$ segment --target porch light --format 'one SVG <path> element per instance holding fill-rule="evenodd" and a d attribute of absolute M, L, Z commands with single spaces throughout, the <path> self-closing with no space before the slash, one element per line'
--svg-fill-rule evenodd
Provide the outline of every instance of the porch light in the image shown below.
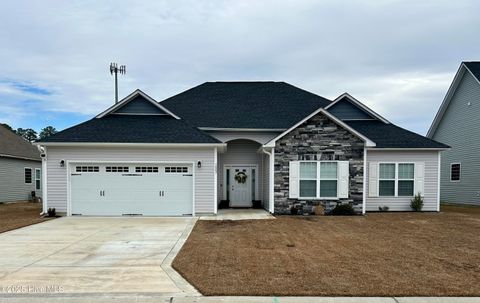
<path fill-rule="evenodd" d="M 198 161 L 197 163 L 197 167 L 200 168 L 201 168 L 202 165 L 201 161 Z"/>
<path fill-rule="evenodd" d="M 63 167 L 65 166 L 65 160 L 61 160 L 60 162 L 60 166 Z"/>

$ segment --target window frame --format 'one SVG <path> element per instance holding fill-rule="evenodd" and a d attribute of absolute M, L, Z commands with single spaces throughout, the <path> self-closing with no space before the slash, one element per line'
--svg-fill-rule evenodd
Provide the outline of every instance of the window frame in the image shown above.
<path fill-rule="evenodd" d="M 33 171 L 31 167 L 24 167 L 24 184 L 33 184 Z M 30 170 L 30 182 L 25 182 L 27 181 L 26 178 L 26 171 L 27 169 Z"/>
<path fill-rule="evenodd" d="M 339 183 L 338 177 L 339 173 L 338 168 L 338 161 L 334 160 L 320 160 L 322 161 L 314 160 L 300 160 L 298 168 L 298 199 L 315 200 L 338 200 L 338 181 Z M 320 196 L 320 181 L 337 181 L 337 193 L 335 197 L 326 197 Z M 308 180 L 312 181 L 312 180 L 316 181 L 316 197 L 305 197 L 301 196 L 300 185 L 302 180 Z M 336 163 L 337 167 L 336 171 L 337 175 L 335 179 L 333 178 L 322 178 L 320 173 L 321 163 Z M 301 163 L 316 163 L 316 178 L 302 178 L 300 173 L 300 169 Z"/>
<path fill-rule="evenodd" d="M 40 168 L 35 168 L 35 190 L 41 190 L 42 188 L 42 173 Z M 40 181 L 38 187 L 37 186 L 37 181 Z M 38 176 L 39 176 L 37 179 L 37 172 L 39 172 Z"/>
<path fill-rule="evenodd" d="M 415 196 L 415 172 L 416 174 L 415 167 L 415 163 L 404 162 L 401 162 L 397 163 L 397 196 L 400 197 L 410 197 L 410 198 Z M 399 195 L 398 193 L 399 187 L 399 185 L 398 185 L 400 181 L 409 181 L 413 182 L 413 192 L 411 196 L 409 195 Z M 399 169 L 399 168 L 401 164 L 406 164 L 413 165 L 413 178 L 408 178 L 400 179 L 399 175 L 398 177 Z"/>
<path fill-rule="evenodd" d="M 462 170 L 461 163 L 459 162 L 455 163 L 450 163 L 450 182 L 457 183 L 461 181 L 461 172 Z M 458 180 L 452 180 L 452 171 L 453 165 L 458 165 L 459 167 Z"/>
<path fill-rule="evenodd" d="M 100 173 L 100 166 L 98 165 L 75 165 L 75 173 L 82 173 L 80 174 L 87 173 L 93 174 L 96 173 Z M 89 167 L 93 168 L 91 169 L 93 170 L 89 171 Z M 86 168 L 86 170 L 83 169 Z"/>
<path fill-rule="evenodd" d="M 392 198 L 392 197 L 396 198 L 400 197 L 401 198 L 412 198 L 415 196 L 416 168 L 415 162 L 410 162 L 406 161 L 408 162 L 378 162 L 378 168 L 377 174 L 378 178 L 377 179 L 378 197 L 388 197 Z M 398 193 L 398 184 L 400 180 L 403 181 L 413 181 L 414 190 L 413 191 L 413 195 L 411 196 L 403 195 L 399 196 Z M 395 164 L 395 178 L 393 179 L 381 179 L 380 176 L 380 168 L 381 164 Z M 399 174 L 398 176 L 399 168 L 399 164 L 412 164 L 414 169 L 413 174 L 413 179 L 399 179 Z M 380 195 L 380 181 L 394 181 L 394 195 L 392 196 L 388 195 Z"/>

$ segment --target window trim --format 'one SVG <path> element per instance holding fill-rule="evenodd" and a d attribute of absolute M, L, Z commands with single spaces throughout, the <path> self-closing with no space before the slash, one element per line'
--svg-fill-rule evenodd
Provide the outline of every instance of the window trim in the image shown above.
<path fill-rule="evenodd" d="M 42 173 L 40 168 L 35 168 L 35 190 L 41 190 L 42 188 Z M 37 187 L 37 181 L 40 181 L 38 189 Z M 41 173 L 39 173 L 39 178 L 37 178 L 37 171 Z"/>
<path fill-rule="evenodd" d="M 334 160 L 300 160 L 298 168 L 299 172 L 298 173 L 298 199 L 315 200 L 339 200 L 338 195 L 338 162 L 340 161 Z M 320 181 L 337 181 L 337 195 L 334 197 L 324 197 L 320 196 Z M 301 191 L 300 190 L 300 184 L 302 180 L 312 180 L 316 181 L 316 197 L 304 197 L 300 195 Z M 321 179 L 320 176 L 320 168 L 322 162 L 325 163 L 333 163 L 331 162 L 337 163 L 337 175 L 336 179 L 331 178 L 327 178 Z M 317 164 L 316 171 L 316 178 L 302 178 L 300 173 L 300 169 L 301 163 L 312 163 L 312 162 Z"/>
<path fill-rule="evenodd" d="M 33 172 L 32 167 L 24 167 L 24 184 L 33 184 Z M 29 169 L 30 171 L 30 182 L 26 182 L 26 170 Z"/>
<path fill-rule="evenodd" d="M 416 167 L 415 162 L 397 162 L 387 161 L 385 162 L 378 162 L 378 168 L 377 174 L 378 178 L 377 179 L 378 197 L 388 197 L 392 198 L 392 197 L 396 198 L 400 197 L 401 198 L 413 198 L 415 195 L 416 171 Z M 399 164 L 412 164 L 414 168 L 414 173 L 413 171 L 414 176 L 413 179 L 399 179 L 398 172 Z M 413 181 L 414 185 L 413 195 L 411 196 L 404 195 L 400 196 L 398 194 L 398 184 L 400 180 L 403 181 Z M 381 179 L 380 176 L 380 168 L 381 164 L 395 164 L 395 179 Z M 394 181 L 394 195 L 392 196 L 388 195 L 380 195 L 380 181 Z"/>
<path fill-rule="evenodd" d="M 457 183 L 461 181 L 461 175 L 462 167 L 461 162 L 456 162 L 454 163 L 450 163 L 450 182 L 455 183 Z M 452 166 L 454 165 L 459 165 L 459 176 L 458 180 L 452 180 Z"/>

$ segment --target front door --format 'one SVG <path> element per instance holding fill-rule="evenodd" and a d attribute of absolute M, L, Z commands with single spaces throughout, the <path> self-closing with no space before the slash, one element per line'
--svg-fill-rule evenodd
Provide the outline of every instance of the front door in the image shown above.
<path fill-rule="evenodd" d="M 240 166 L 236 167 L 230 167 L 229 179 L 229 187 L 230 207 L 252 207 L 252 184 L 254 184 L 254 175 L 252 172 L 252 168 L 247 166 L 243 167 Z"/>

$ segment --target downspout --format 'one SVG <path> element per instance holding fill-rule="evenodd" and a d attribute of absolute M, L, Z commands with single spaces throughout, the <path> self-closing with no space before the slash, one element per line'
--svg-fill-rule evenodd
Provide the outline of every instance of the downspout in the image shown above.
<path fill-rule="evenodd" d="M 42 189 L 42 211 L 39 215 L 43 215 L 47 213 L 47 157 L 46 148 L 39 145 L 37 147 L 38 151 L 39 150 L 41 158 L 42 164 L 42 179 L 41 183 Z"/>
<path fill-rule="evenodd" d="M 267 151 L 263 149 L 261 151 L 269 156 L 269 212 L 273 214 L 274 212 L 274 148 L 272 147 L 270 152 Z"/>
<path fill-rule="evenodd" d="M 363 197 L 362 206 L 362 214 L 365 215 L 366 211 L 366 194 L 367 196 L 366 189 L 366 181 L 367 183 L 366 175 L 368 166 L 367 163 L 367 149 L 368 148 L 364 147 L 364 158 L 363 163 L 364 167 L 363 170 Z"/>

